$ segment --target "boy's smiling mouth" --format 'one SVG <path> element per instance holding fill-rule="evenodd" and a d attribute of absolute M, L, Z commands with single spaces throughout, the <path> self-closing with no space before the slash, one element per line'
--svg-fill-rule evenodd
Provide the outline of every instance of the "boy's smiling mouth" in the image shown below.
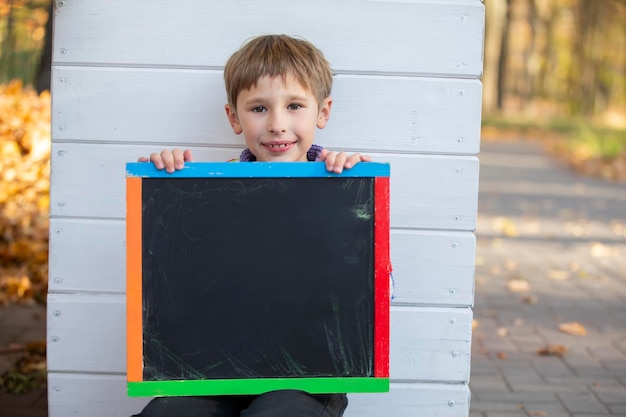
<path fill-rule="evenodd" d="M 280 152 L 285 151 L 291 148 L 297 142 L 292 142 L 271 143 L 269 143 L 263 145 L 271 151 L 276 152 Z"/>

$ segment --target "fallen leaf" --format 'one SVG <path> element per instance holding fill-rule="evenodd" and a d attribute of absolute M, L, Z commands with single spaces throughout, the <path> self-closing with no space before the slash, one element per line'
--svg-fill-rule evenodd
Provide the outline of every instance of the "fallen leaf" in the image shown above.
<path fill-rule="evenodd" d="M 517 270 L 518 266 L 516 262 L 512 260 L 508 260 L 505 264 L 505 268 L 509 271 L 513 271 Z"/>
<path fill-rule="evenodd" d="M 50 125 L 50 95 L 48 91 L 38 95 L 34 89 L 26 87 L 19 81 L 13 81 L 6 85 L 0 85 L 0 200 L 3 206 L 0 215 L 0 305 L 16 302 L 28 302 L 36 298 L 45 298 L 48 275 L 49 195 Z"/>
<path fill-rule="evenodd" d="M 528 295 L 521 298 L 524 303 L 532 305 L 537 303 L 538 299 L 538 297 L 534 295 Z"/>
<path fill-rule="evenodd" d="M 24 394 L 37 389 L 41 389 L 45 385 L 46 379 L 46 345 L 45 341 L 27 343 L 26 345 L 14 345 L 14 352 L 7 351 L 6 353 L 18 354 L 14 362 L 11 367 L 0 375 L 0 392 L 4 391 L 13 394 Z"/>
<path fill-rule="evenodd" d="M 565 355 L 568 351 L 567 347 L 563 345 L 549 345 L 543 348 L 542 348 L 537 351 L 537 354 L 541 356 L 561 356 Z"/>
<path fill-rule="evenodd" d="M 508 330 L 505 328 L 498 328 L 497 331 L 497 335 L 503 337 L 507 336 L 508 334 Z"/>
<path fill-rule="evenodd" d="M 506 236 L 507 237 L 512 238 L 518 236 L 518 230 L 516 225 L 511 219 L 504 217 L 497 217 L 494 222 L 494 229 L 498 232 Z"/>
<path fill-rule="evenodd" d="M 598 258 L 607 257 L 614 257 L 619 255 L 619 250 L 618 248 L 605 245 L 599 242 L 594 242 L 591 246 L 591 255 Z"/>
<path fill-rule="evenodd" d="M 547 413 L 544 411 L 527 411 L 528 415 L 531 416 L 543 417 L 547 416 Z"/>
<path fill-rule="evenodd" d="M 497 352 L 497 358 L 501 360 L 505 360 L 509 358 L 508 357 L 506 353 L 504 352 Z"/>
<path fill-rule="evenodd" d="M 567 322 L 559 325 L 559 330 L 564 333 L 577 336 L 582 336 L 586 335 L 586 328 L 581 324 L 577 322 Z"/>
<path fill-rule="evenodd" d="M 479 322 L 475 319 L 473 319 L 472 322 L 472 330 L 477 328 L 479 326 Z"/>
<path fill-rule="evenodd" d="M 569 271 L 563 270 L 550 270 L 548 274 L 548 278 L 555 280 L 565 280 L 569 279 Z"/>
<path fill-rule="evenodd" d="M 508 281 L 508 287 L 509 291 L 514 292 L 522 292 L 529 291 L 530 287 L 529 282 L 524 279 L 512 279 Z"/>

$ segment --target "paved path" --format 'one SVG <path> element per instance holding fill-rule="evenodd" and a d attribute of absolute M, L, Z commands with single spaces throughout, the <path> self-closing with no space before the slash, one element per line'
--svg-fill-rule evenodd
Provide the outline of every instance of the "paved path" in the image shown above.
<path fill-rule="evenodd" d="M 475 321 L 470 388 L 472 392 L 471 417 L 547 416 L 551 417 L 613 415 L 626 416 L 626 186 L 577 176 L 543 153 L 538 143 L 518 142 L 487 142 L 482 145 L 477 250 Z M 573 335 L 559 331 L 559 324 L 576 322 L 586 330 L 586 335 Z M 541 356 L 538 351 L 549 346 L 566 351 L 562 356 Z"/>
<path fill-rule="evenodd" d="M 475 309 L 476 326 L 474 333 L 471 384 L 472 396 L 471 417 L 562 416 L 582 417 L 604 415 L 626 416 L 626 187 L 576 176 L 542 153 L 537 144 L 513 142 L 491 143 L 483 143 L 481 155 L 481 189 L 479 209 Z M 8 309 L 0 308 L 0 350 L 10 343 L 43 340 L 45 336 L 45 312 L 42 307 L 30 308 L 15 306 Z M 24 396 L 0 395 L 0 417 L 47 417 L 45 392 L 41 391 Z M 559 331 L 557 326 L 567 322 L 579 322 L 587 332 L 585 336 L 574 336 Z M 539 356 L 537 351 L 551 345 L 567 349 L 563 356 Z M 0 373 L 9 363 L 3 355 L 0 359 Z"/>
<path fill-rule="evenodd" d="M 24 344 L 30 342 L 44 341 L 46 337 L 46 312 L 44 306 L 28 306 L 12 305 L 8 307 L 0 307 L 0 350 L 4 350 L 15 344 Z M 13 395 L 0 392 L 0 417 L 47 417 L 47 398 L 45 389 L 22 395 Z M 0 374 L 5 372 L 19 356 L 11 355 L 0 355 Z"/>

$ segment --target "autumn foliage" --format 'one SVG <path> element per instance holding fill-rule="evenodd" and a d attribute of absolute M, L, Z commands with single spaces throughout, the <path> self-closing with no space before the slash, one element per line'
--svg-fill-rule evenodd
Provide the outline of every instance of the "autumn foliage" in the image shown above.
<path fill-rule="evenodd" d="M 14 81 L 7 85 L 0 85 L 0 247 L 0 304 L 16 301 L 35 300 L 43 302 L 47 285 L 48 265 L 48 253 L 50 154 L 50 95 L 47 91 L 38 95 L 33 89 L 23 87 L 21 81 Z"/>

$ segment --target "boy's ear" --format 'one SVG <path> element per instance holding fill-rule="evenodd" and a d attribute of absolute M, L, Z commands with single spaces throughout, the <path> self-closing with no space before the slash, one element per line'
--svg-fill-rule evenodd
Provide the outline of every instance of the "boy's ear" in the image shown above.
<path fill-rule="evenodd" d="M 327 97 L 320 106 L 318 117 L 317 127 L 320 129 L 324 128 L 329 120 L 332 103 L 332 97 Z"/>
<path fill-rule="evenodd" d="M 234 133 L 238 135 L 242 133 L 242 129 L 237 116 L 235 109 L 234 110 L 228 102 L 226 105 L 225 103 L 225 109 L 227 117 L 232 128 L 234 132 Z"/>

